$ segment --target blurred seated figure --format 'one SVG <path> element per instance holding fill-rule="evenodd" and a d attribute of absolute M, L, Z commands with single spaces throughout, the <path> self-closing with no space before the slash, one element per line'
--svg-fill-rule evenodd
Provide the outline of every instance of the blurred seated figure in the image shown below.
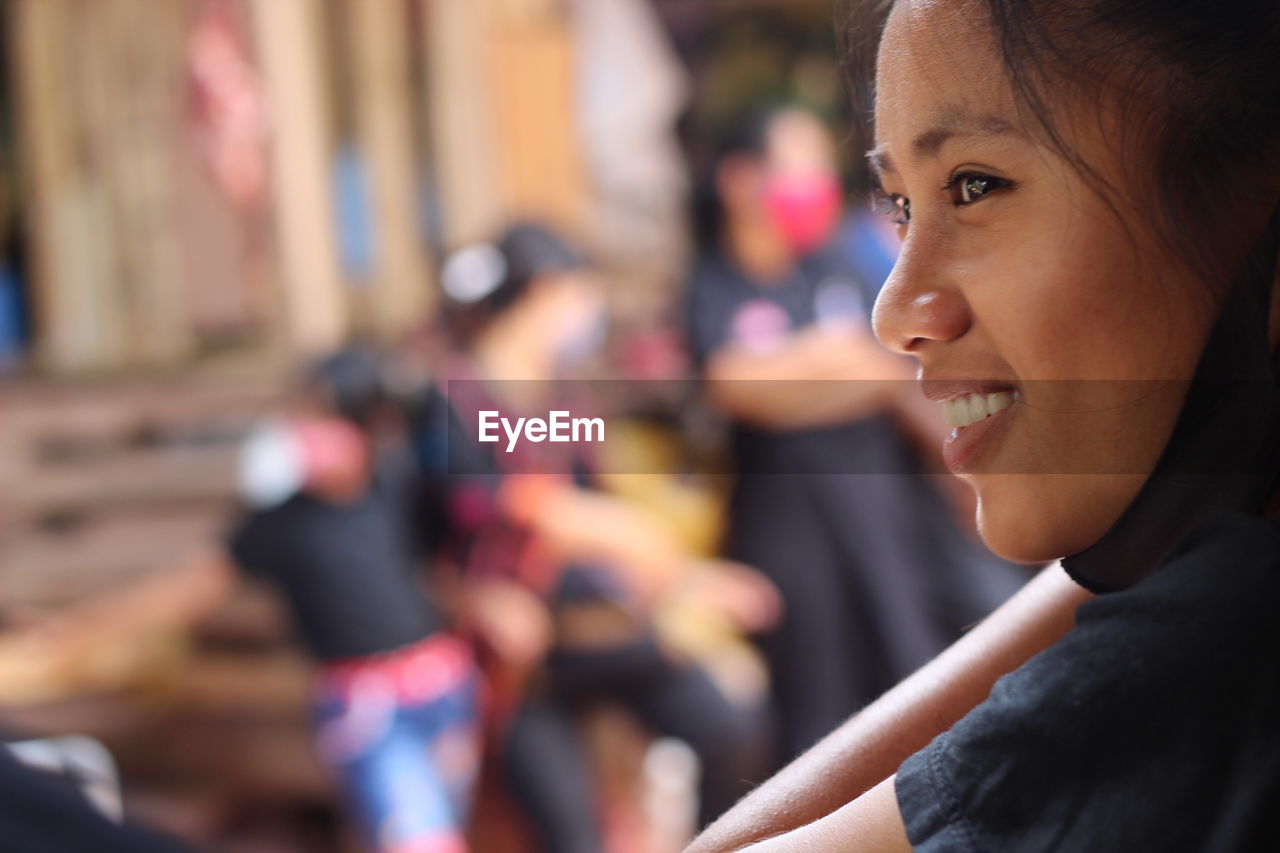
<path fill-rule="evenodd" d="M 603 848 L 602 827 L 575 714 L 600 702 L 623 706 L 656 733 L 677 737 L 691 746 L 701 764 L 699 812 L 704 824 L 734 802 L 764 771 L 757 709 L 737 706 L 703 670 L 669 651 L 650 622 L 654 605 L 673 592 L 693 562 L 669 531 L 635 506 L 600 491 L 583 444 L 524 443 L 513 449 L 476 441 L 479 412 L 496 411 L 511 419 L 560 409 L 586 411 L 562 380 L 600 343 L 605 315 L 601 285 L 577 253 L 558 237 L 540 226 L 522 225 L 507 230 L 497 242 L 464 249 L 452 257 L 442 273 L 458 343 L 456 354 L 415 408 L 415 443 L 427 483 L 424 517 L 433 521 L 439 561 L 456 573 L 466 616 L 489 676 L 496 749 L 513 793 L 535 827 L 539 849 L 561 853 L 595 853 Z M 771 588 L 743 567 L 703 567 L 703 571 L 724 573 L 749 602 L 735 613 L 750 628 L 762 627 L 773 618 L 776 604 Z"/>
<path fill-rule="evenodd" d="M 448 632 L 442 613 L 425 592 L 405 501 L 405 466 L 382 465 L 369 436 L 348 416 L 355 402 L 345 381 L 365 356 L 354 350 L 334 357 L 317 368 L 305 392 L 283 418 L 262 425 L 243 450 L 242 482 L 247 510 L 230 539 L 234 560 L 250 574 L 274 584 L 288 603 L 301 639 L 318 662 L 314 708 L 318 748 L 322 758 L 336 769 L 354 820 L 370 851 L 466 851 L 465 831 L 478 757 L 476 670 L 468 646 Z"/>
<path fill-rule="evenodd" d="M 902 400 L 915 392 L 910 366 L 875 343 L 869 327 L 869 308 L 881 283 L 870 270 L 888 269 L 882 258 L 864 256 L 856 266 L 833 237 L 841 215 L 841 190 L 830 133 L 814 115 L 796 108 L 781 108 L 744 118 L 721 143 L 708 185 L 702 228 L 705 245 L 692 273 L 687 296 L 688 341 L 712 402 L 732 420 L 736 471 L 725 554 L 760 569 L 779 587 L 787 608 L 783 623 L 758 637 L 771 670 L 781 760 L 789 760 L 929 659 L 1016 589 L 1025 577 L 1017 569 L 993 557 L 957 527 L 944 498 L 926 478 L 903 423 L 914 423 Z M 863 255 L 880 244 L 870 238 L 853 248 Z"/>
<path fill-rule="evenodd" d="M 85 752 L 88 739 L 64 739 L 65 743 L 27 741 L 0 745 L 0 835 L 4 849 L 29 853 L 63 853 L 90 850 L 103 853 L 179 853 L 186 848 L 173 841 L 119 823 L 119 794 L 108 760 L 91 756 L 97 750 L 89 747 L 90 760 L 73 754 Z"/>

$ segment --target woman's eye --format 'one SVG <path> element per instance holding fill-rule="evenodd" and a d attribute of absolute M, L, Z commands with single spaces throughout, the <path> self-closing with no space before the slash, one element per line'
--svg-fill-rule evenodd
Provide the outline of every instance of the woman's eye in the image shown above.
<path fill-rule="evenodd" d="M 969 205 L 1000 189 L 1010 186 L 1012 182 L 1001 178 L 974 172 L 961 172 L 953 176 L 943 188 L 953 194 L 953 203 L 957 206 Z"/>

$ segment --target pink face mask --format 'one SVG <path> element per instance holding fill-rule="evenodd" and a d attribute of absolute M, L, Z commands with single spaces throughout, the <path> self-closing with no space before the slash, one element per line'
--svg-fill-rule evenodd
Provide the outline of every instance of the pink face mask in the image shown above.
<path fill-rule="evenodd" d="M 768 214 L 792 250 L 799 254 L 806 254 L 821 248 L 831 238 L 839 218 L 841 207 L 841 190 L 837 176 L 832 173 L 816 173 L 801 175 L 782 175 L 770 179 L 766 185 L 764 199 Z"/>
<path fill-rule="evenodd" d="M 248 506 L 261 510 L 277 506 L 301 491 L 321 489 L 338 485 L 354 492 L 368 484 L 368 448 L 365 439 L 355 427 L 342 420 L 307 418 L 268 421 L 253 431 L 242 450 L 240 464 L 241 495 Z"/>
<path fill-rule="evenodd" d="M 305 486 L 315 486 L 334 479 L 349 480 L 359 479 L 364 473 L 367 462 L 367 451 L 365 439 L 356 428 L 345 421 L 333 418 L 297 420 L 294 425 L 294 435 L 300 450 Z"/>

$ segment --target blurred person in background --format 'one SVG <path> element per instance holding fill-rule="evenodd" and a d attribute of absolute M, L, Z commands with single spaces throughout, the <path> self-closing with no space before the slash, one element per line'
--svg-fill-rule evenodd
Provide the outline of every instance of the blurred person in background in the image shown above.
<path fill-rule="evenodd" d="M 575 714 L 601 701 L 624 706 L 655 732 L 676 737 L 690 745 L 701 763 L 699 810 L 703 825 L 733 803 L 765 769 L 758 709 L 737 707 L 703 670 L 667 650 L 650 622 L 654 605 L 678 589 L 695 561 L 682 551 L 671 532 L 635 507 L 598 489 L 582 445 L 523 444 L 510 454 L 474 440 L 477 412 L 494 409 L 511 418 L 567 407 L 565 378 L 602 342 L 606 312 L 601 283 L 574 249 L 546 228 L 523 224 L 507 230 L 496 243 L 469 247 L 453 255 L 442 272 L 443 285 L 456 309 L 451 325 L 460 335 L 458 351 L 418 410 L 415 440 L 428 482 L 428 515 L 439 527 L 429 535 L 461 582 L 463 607 L 482 653 L 492 688 L 495 745 L 510 786 L 536 828 L 540 848 L 557 853 L 596 853 L 604 848 L 602 829 Z M 716 606 L 750 630 L 763 627 L 776 617 L 776 598 L 766 582 L 741 567 L 718 566 L 695 570 L 720 576 Z"/>
<path fill-rule="evenodd" d="M 290 609 L 301 640 L 320 665 L 316 680 L 314 713 L 319 754 L 336 770 L 358 830 L 370 851 L 466 851 L 465 829 L 478 761 L 478 676 L 468 646 L 447 632 L 444 614 L 425 592 L 409 511 L 412 467 L 383 440 L 373 421 L 379 402 L 367 377 L 376 369 L 376 356 L 355 348 L 334 355 L 313 369 L 305 388 L 282 419 L 266 423 L 249 438 L 242 455 L 242 484 L 247 512 L 231 536 L 230 551 L 243 570 L 278 587 Z"/>
<path fill-rule="evenodd" d="M 5 849 L 25 853 L 63 853 L 92 850 L 96 853 L 178 853 L 189 848 L 136 827 L 118 825 L 118 816 L 102 809 L 81 779 L 25 763 L 21 754 L 8 745 L 0 745 L 0 838 Z"/>
<path fill-rule="evenodd" d="M 899 403 L 912 375 L 910 366 L 873 341 L 868 311 L 883 280 L 873 271 L 886 269 L 880 242 L 864 234 L 861 245 L 846 238 L 859 233 L 854 219 L 843 245 L 832 243 L 842 214 L 842 192 L 831 134 L 818 117 L 797 107 L 783 107 L 746 116 L 726 134 L 717 150 L 700 211 L 703 250 L 691 275 L 687 300 L 687 327 L 691 349 L 713 404 L 731 418 L 737 476 L 731 497 L 726 556 L 761 569 L 777 586 L 785 602 L 785 620 L 757 638 L 770 667 L 781 761 L 793 758 L 854 712 L 937 654 L 964 629 L 1012 593 L 1025 577 L 991 555 L 958 528 L 944 498 L 926 479 L 904 426 L 910 416 Z"/>

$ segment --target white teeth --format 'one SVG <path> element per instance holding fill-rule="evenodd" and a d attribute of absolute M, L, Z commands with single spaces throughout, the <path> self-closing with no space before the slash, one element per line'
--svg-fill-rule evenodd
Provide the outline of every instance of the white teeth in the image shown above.
<path fill-rule="evenodd" d="M 968 426 L 987 417 L 995 415 L 1007 408 L 1019 398 L 1019 393 L 1015 390 L 986 394 L 970 394 L 944 401 L 942 405 L 944 422 L 949 426 L 956 428 Z"/>

